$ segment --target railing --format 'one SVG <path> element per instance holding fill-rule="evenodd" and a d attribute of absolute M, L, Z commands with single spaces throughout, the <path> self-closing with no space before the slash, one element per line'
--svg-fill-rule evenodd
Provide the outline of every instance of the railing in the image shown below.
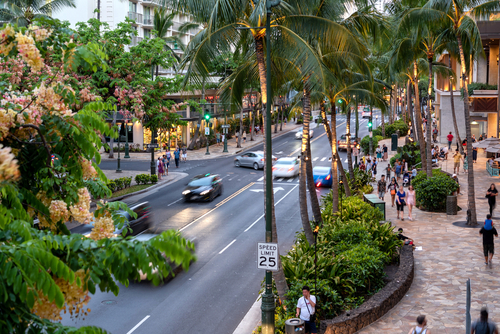
<path fill-rule="evenodd" d="M 140 23 L 143 21 L 143 15 L 139 13 L 135 12 L 128 12 L 128 18 L 137 22 Z"/>
<path fill-rule="evenodd" d="M 139 44 L 143 39 L 142 37 L 134 36 L 132 36 L 131 39 L 131 44 L 129 45 L 134 46 L 135 46 Z"/>
<path fill-rule="evenodd" d="M 145 5 L 159 6 L 158 0 L 142 0 L 142 4 Z"/>
<path fill-rule="evenodd" d="M 144 25 L 153 26 L 154 24 L 154 16 L 152 15 L 148 15 L 150 16 L 145 16 L 143 22 Z"/>
<path fill-rule="evenodd" d="M 492 176 L 499 176 L 499 172 L 500 170 L 497 168 L 493 168 L 487 161 L 486 164 L 486 168 L 487 170 L 491 177 Z"/>

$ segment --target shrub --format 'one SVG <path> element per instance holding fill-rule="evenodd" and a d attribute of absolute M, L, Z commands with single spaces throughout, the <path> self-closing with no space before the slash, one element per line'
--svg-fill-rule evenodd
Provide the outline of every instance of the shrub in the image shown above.
<path fill-rule="evenodd" d="M 390 138 L 391 136 L 399 130 L 399 135 L 402 136 L 406 136 L 409 130 L 409 126 L 402 120 L 398 120 L 391 124 L 387 124 L 385 127 L 385 131 L 386 137 Z"/>
<path fill-rule="evenodd" d="M 416 191 L 416 196 L 417 204 L 421 205 L 424 210 L 441 212 L 446 210 L 446 198 L 458 189 L 458 184 L 449 176 L 442 173 L 441 175 L 437 175 L 430 178 L 425 177 L 422 181 L 418 183 L 418 186 L 414 186 Z"/>
<path fill-rule="evenodd" d="M 369 147 L 370 137 L 368 136 L 364 136 L 366 137 L 363 137 L 360 143 L 361 148 L 365 155 L 368 155 L 369 153 Z M 373 151 L 374 153 L 378 145 L 378 142 L 384 138 L 381 136 L 375 136 L 374 134 L 373 138 L 373 142 L 372 145 Z"/>
<path fill-rule="evenodd" d="M 420 150 L 420 146 L 416 143 L 411 143 L 398 148 L 395 156 L 391 157 L 390 162 L 391 166 L 394 166 L 396 159 L 400 161 L 405 160 L 408 164 L 409 168 L 418 165 L 421 161 Z"/>
<path fill-rule="evenodd" d="M 150 177 L 151 183 L 156 184 L 158 181 L 158 176 L 156 175 L 151 175 Z"/>
<path fill-rule="evenodd" d="M 146 184 L 150 182 L 152 176 L 149 174 L 143 173 L 145 174 L 139 174 L 135 176 L 135 180 L 137 184 Z M 156 175 L 153 176 L 157 177 Z"/>
<path fill-rule="evenodd" d="M 144 174 L 139 174 L 137 175 L 136 175 L 134 179 L 135 179 L 136 184 L 141 184 L 142 182 L 142 175 Z"/>
<path fill-rule="evenodd" d="M 354 169 L 354 179 L 352 180 L 351 181 L 350 176 L 347 170 L 346 169 L 346 174 L 350 188 L 355 194 L 359 192 L 364 186 L 369 185 L 372 179 L 372 175 L 370 171 L 364 171 L 358 168 Z"/>
<path fill-rule="evenodd" d="M 125 177 L 124 180 L 124 186 L 126 187 L 130 187 L 132 181 L 132 177 Z"/>
<path fill-rule="evenodd" d="M 115 182 L 116 186 L 116 190 L 120 190 L 124 188 L 124 185 L 123 178 L 120 178 L 112 180 Z"/>
<path fill-rule="evenodd" d="M 117 186 L 115 182 L 112 180 L 108 182 L 107 186 L 111 192 L 113 192 L 117 190 Z"/>

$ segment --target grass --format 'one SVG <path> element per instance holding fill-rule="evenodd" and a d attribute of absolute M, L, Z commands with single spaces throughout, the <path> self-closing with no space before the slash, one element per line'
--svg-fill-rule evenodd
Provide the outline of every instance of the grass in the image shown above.
<path fill-rule="evenodd" d="M 125 195 L 138 191 L 148 188 L 157 184 L 142 184 L 140 185 L 135 185 L 112 193 L 111 197 L 107 197 L 109 198 L 113 198 Z"/>

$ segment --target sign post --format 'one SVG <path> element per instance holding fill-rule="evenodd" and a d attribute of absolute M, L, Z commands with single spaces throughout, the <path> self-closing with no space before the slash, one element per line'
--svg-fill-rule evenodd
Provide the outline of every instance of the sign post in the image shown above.
<path fill-rule="evenodd" d="M 227 147 L 227 140 L 228 128 L 231 126 L 226 124 L 221 126 L 223 130 L 224 136 L 224 146 L 223 153 L 227 153 L 228 152 Z"/>

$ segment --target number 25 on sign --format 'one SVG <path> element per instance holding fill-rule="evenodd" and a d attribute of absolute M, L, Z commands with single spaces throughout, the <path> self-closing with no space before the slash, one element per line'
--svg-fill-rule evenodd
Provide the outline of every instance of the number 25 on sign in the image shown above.
<path fill-rule="evenodd" d="M 258 260 L 257 258 L 258 269 L 263 269 L 273 271 L 278 271 L 278 244 L 274 243 L 258 243 L 258 250 L 257 254 Z"/>

